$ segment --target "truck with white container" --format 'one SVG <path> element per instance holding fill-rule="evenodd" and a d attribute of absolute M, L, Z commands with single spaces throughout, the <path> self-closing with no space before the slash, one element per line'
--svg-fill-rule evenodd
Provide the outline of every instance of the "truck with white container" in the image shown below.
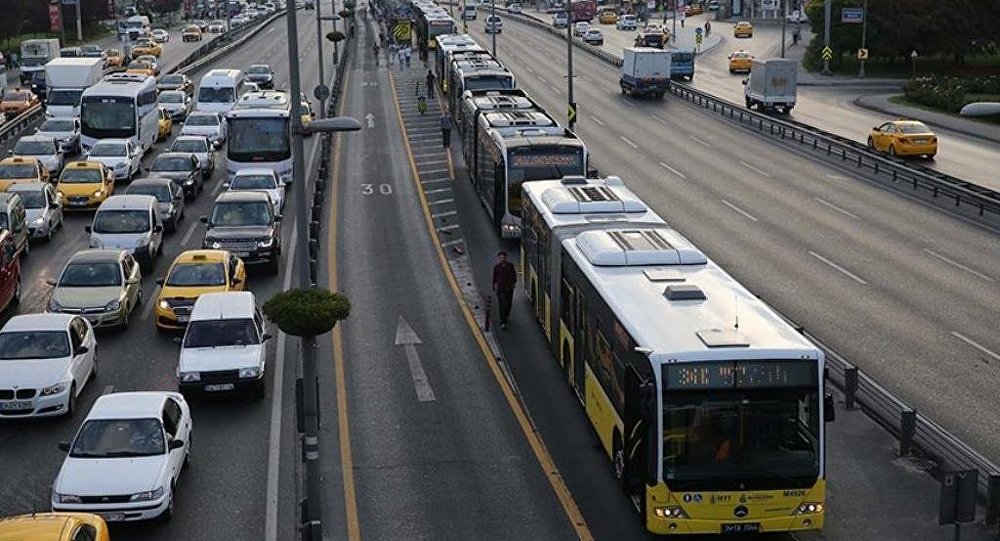
<path fill-rule="evenodd" d="M 744 83 L 745 104 L 748 109 L 756 108 L 762 111 L 775 111 L 785 114 L 789 113 L 796 103 L 797 67 L 797 60 L 773 58 L 752 61 L 751 73 Z"/>
<path fill-rule="evenodd" d="M 141 15 L 134 15 L 126 19 L 126 28 L 129 40 L 136 41 L 140 36 L 148 35 L 151 31 L 150 21 L 149 17 Z"/>
<path fill-rule="evenodd" d="M 670 83 L 672 52 L 667 50 L 649 47 L 626 47 L 623 51 L 623 61 L 621 69 L 620 84 L 622 94 L 626 94 L 634 96 L 650 96 L 661 99 L 667 90 Z"/>
<path fill-rule="evenodd" d="M 60 57 L 60 43 L 58 39 L 52 38 L 47 38 L 43 39 L 29 39 L 22 42 L 20 56 L 20 80 L 22 84 L 29 84 L 34 73 L 44 71 L 44 65 L 51 60 Z"/>
<path fill-rule="evenodd" d="M 80 100 L 84 90 L 101 81 L 103 74 L 103 60 L 99 58 L 84 58 L 58 58 L 51 61 L 45 66 L 46 84 L 48 91 L 48 97 L 46 107 L 46 116 L 60 118 L 78 118 L 80 114 Z"/>

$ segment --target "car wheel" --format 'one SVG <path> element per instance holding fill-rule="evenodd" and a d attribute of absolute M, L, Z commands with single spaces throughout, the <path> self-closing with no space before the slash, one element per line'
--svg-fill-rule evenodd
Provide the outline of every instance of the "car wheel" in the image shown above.
<path fill-rule="evenodd" d="M 99 371 L 99 367 L 97 354 L 96 350 L 96 346 L 95 344 L 94 355 L 94 359 L 92 369 L 90 375 L 90 380 L 94 380 L 98 377 Z"/>
<path fill-rule="evenodd" d="M 27 257 L 30 253 L 30 242 L 25 242 L 22 252 L 22 257 Z"/>
<path fill-rule="evenodd" d="M 21 282 L 20 277 L 16 284 L 15 291 L 11 301 L 11 305 L 16 305 L 20 304 L 21 298 Z"/>
<path fill-rule="evenodd" d="M 889 148 L 888 146 L 888 153 L 891 155 L 896 156 L 896 151 L 894 145 L 893 145 L 890 144 Z"/>
<path fill-rule="evenodd" d="M 171 482 L 170 490 L 169 495 L 169 503 L 167 507 L 164 511 L 159 518 L 163 521 L 169 521 L 173 517 L 174 513 L 174 508 L 175 490 L 175 486 L 173 482 Z"/>
<path fill-rule="evenodd" d="M 867 146 L 870 148 L 874 149 L 875 147 L 874 141 L 872 137 L 868 137 L 867 142 Z"/>
<path fill-rule="evenodd" d="M 71 387 L 67 401 L 65 416 L 71 419 L 76 409 L 76 385 L 74 382 Z"/>

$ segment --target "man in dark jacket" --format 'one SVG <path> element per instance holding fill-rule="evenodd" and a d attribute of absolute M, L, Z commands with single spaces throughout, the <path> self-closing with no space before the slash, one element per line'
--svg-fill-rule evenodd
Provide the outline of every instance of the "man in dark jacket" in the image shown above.
<path fill-rule="evenodd" d="M 434 95 L 434 91 L 435 77 L 432 71 L 428 69 L 425 79 L 427 88 L 426 91 L 426 95 L 427 99 L 431 99 Z"/>
<path fill-rule="evenodd" d="M 493 270 L 493 288 L 496 293 L 499 304 L 499 323 L 502 328 L 506 329 L 511 309 L 514 290 L 517 280 L 517 274 L 514 265 L 507 260 L 507 253 L 501 250 L 498 254 L 498 258 Z"/>

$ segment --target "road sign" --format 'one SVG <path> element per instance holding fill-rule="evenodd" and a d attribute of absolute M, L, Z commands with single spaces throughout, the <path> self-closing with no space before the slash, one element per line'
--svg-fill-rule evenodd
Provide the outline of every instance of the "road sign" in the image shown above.
<path fill-rule="evenodd" d="M 700 45 L 703 41 L 703 37 L 701 33 L 697 33 L 699 34 L 696 34 L 695 39 L 696 43 Z"/>
<path fill-rule="evenodd" d="M 860 24 L 864 21 L 864 10 L 860 8 L 842 8 L 842 16 L 841 23 Z"/>
<path fill-rule="evenodd" d="M 568 122 L 574 122 L 577 115 L 576 104 L 574 103 L 570 103 L 568 109 L 567 116 L 568 114 Z"/>
<path fill-rule="evenodd" d="M 868 59 L 868 49 L 864 48 L 859 48 L 857 52 L 857 58 L 861 60 L 865 60 Z"/>
<path fill-rule="evenodd" d="M 398 21 L 393 28 L 393 35 L 398 42 L 407 42 L 411 40 L 411 34 L 410 21 Z"/>
<path fill-rule="evenodd" d="M 703 32 L 703 28 L 701 27 L 696 27 L 695 30 L 696 35 L 701 35 Z"/>
<path fill-rule="evenodd" d="M 825 60 L 831 60 L 833 57 L 833 52 L 831 48 L 827 46 L 823 48 L 822 53 L 822 58 Z"/>
<path fill-rule="evenodd" d="M 326 86 L 321 84 L 314 87 L 314 96 L 319 100 L 324 100 L 328 98 L 330 94 L 330 89 Z"/>

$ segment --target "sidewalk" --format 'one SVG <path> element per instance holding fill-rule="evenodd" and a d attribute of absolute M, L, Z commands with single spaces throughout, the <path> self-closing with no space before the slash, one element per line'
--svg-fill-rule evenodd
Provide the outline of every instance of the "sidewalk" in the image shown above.
<path fill-rule="evenodd" d="M 938 112 L 891 102 L 889 97 L 900 94 L 900 92 L 894 93 L 860 95 L 852 102 L 859 107 L 899 118 L 919 120 L 929 125 L 976 137 L 995 142 L 1000 143 L 1000 125 L 986 123 L 941 112 Z"/>

